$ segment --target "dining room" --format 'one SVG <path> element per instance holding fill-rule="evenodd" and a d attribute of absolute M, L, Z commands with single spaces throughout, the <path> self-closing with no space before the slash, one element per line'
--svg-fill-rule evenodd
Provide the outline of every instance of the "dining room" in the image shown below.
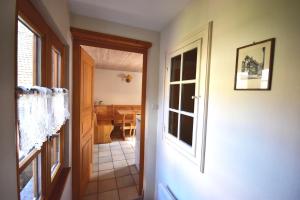
<path fill-rule="evenodd" d="M 129 199 L 133 199 L 138 198 L 139 184 L 140 175 L 141 129 L 142 99 L 143 63 L 143 54 L 139 53 L 96 47 L 82 45 L 81 47 L 84 55 L 90 59 L 94 67 L 92 78 L 93 111 L 93 124 L 94 122 L 92 167 L 84 196 L 87 199 L 95 197 L 102 198 L 114 199 L 114 197 Z"/>

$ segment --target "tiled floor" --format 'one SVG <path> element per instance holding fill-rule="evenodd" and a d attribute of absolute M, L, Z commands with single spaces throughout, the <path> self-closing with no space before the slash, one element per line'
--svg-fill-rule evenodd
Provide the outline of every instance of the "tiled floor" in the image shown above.
<path fill-rule="evenodd" d="M 130 139 L 127 141 L 115 141 L 109 144 L 104 144 L 94 145 L 93 150 L 93 171 L 90 178 L 90 181 L 87 187 L 85 197 L 82 199 L 87 200 L 132 200 L 139 199 L 138 192 L 138 187 L 139 175 L 134 163 L 135 163 L 134 140 Z"/>

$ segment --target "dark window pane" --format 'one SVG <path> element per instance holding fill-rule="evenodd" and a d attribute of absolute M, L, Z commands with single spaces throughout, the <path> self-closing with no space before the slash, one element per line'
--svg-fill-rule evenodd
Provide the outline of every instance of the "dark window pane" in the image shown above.
<path fill-rule="evenodd" d="M 169 112 L 169 123 L 168 132 L 174 136 L 177 137 L 178 133 L 178 113 L 177 113 L 170 111 Z"/>
<path fill-rule="evenodd" d="M 194 49 L 184 53 L 183 56 L 183 69 L 182 80 L 189 80 L 194 79 L 196 78 L 196 74 L 197 56 L 197 48 Z"/>
<path fill-rule="evenodd" d="M 177 84 L 175 85 L 170 85 L 170 90 L 169 105 L 170 108 L 177 109 L 179 108 L 179 85 Z"/>
<path fill-rule="evenodd" d="M 194 111 L 194 99 L 191 97 L 195 95 L 195 84 L 193 83 L 191 84 L 184 84 L 182 85 L 181 102 L 181 109 L 182 111 L 191 112 L 193 113 Z"/>
<path fill-rule="evenodd" d="M 179 81 L 180 79 L 180 71 L 181 59 L 181 55 L 179 55 L 177 56 L 172 58 L 171 61 L 171 75 L 170 79 L 171 83 L 173 81 Z"/>
<path fill-rule="evenodd" d="M 193 130 L 193 117 L 190 117 L 185 115 L 181 115 L 180 122 L 180 140 L 191 146 L 192 146 Z"/>

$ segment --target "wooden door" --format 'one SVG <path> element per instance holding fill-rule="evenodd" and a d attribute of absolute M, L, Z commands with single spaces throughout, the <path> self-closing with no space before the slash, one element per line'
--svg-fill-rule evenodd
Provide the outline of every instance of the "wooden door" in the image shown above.
<path fill-rule="evenodd" d="M 81 196 L 84 194 L 86 186 L 89 180 L 90 171 L 92 170 L 92 156 L 94 127 L 93 120 L 93 87 L 94 65 L 94 61 L 81 47 L 80 54 L 81 62 L 80 69 L 81 75 L 80 73 L 81 78 L 80 85 L 81 90 L 80 95 L 80 155 L 80 192 Z"/>

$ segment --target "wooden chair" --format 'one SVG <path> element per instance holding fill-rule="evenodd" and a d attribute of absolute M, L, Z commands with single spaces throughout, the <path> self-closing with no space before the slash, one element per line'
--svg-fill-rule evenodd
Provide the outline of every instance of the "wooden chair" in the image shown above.
<path fill-rule="evenodd" d="M 129 135 L 131 136 L 135 133 L 136 125 L 136 115 L 134 114 L 123 115 L 122 125 L 121 127 L 123 139 L 125 139 L 125 131 L 128 130 L 129 130 Z"/>

